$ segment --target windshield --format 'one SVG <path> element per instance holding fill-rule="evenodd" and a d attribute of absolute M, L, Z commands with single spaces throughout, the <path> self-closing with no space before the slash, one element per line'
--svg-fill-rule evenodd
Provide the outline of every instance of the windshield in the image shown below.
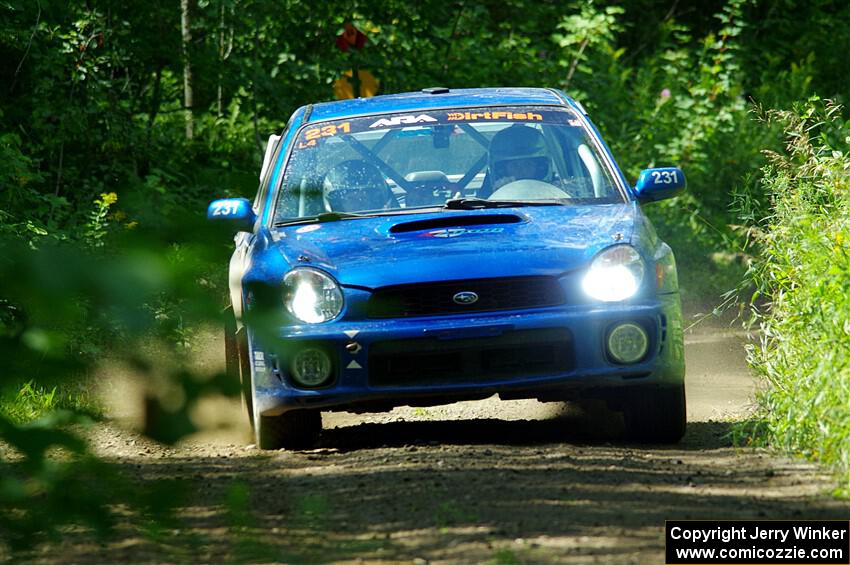
<path fill-rule="evenodd" d="M 303 128 L 296 139 L 284 173 L 275 211 L 276 224 L 335 212 L 337 218 L 344 214 L 390 213 L 406 209 L 442 207 L 449 203 L 449 208 L 472 201 L 482 205 L 565 204 L 605 204 L 625 201 L 593 142 L 572 110 L 547 107 L 493 107 L 364 117 L 324 122 Z"/>

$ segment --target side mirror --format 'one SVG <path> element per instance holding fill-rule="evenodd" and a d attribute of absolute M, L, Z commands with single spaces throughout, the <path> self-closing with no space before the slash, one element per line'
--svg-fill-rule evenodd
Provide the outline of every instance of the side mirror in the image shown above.
<path fill-rule="evenodd" d="M 646 169 L 641 172 L 635 187 L 639 202 L 651 202 L 671 198 L 676 196 L 686 188 L 686 179 L 682 170 L 676 167 L 666 167 L 664 168 L 656 168 Z"/>
<path fill-rule="evenodd" d="M 238 232 L 243 231 L 249 232 L 252 231 L 257 218 L 252 208 L 251 202 L 245 198 L 230 198 L 215 200 L 209 205 L 207 213 L 207 219 L 216 222 L 226 222 Z"/>

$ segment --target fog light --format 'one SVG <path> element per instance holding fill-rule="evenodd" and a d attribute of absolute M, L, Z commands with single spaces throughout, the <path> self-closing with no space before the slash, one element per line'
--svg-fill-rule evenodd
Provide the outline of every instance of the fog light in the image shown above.
<path fill-rule="evenodd" d="M 612 359 L 618 363 L 625 364 L 630 364 L 635 363 L 643 359 L 647 352 L 649 343 L 647 332 L 640 325 L 633 323 L 622 323 L 613 328 L 609 333 L 607 342 L 608 352 Z"/>
<path fill-rule="evenodd" d="M 301 351 L 296 354 L 293 359 L 290 366 L 293 379 L 300 385 L 308 387 L 314 387 L 322 385 L 328 380 L 331 375 L 332 366 L 330 358 L 326 352 L 320 349 L 313 348 L 309 348 Z"/>

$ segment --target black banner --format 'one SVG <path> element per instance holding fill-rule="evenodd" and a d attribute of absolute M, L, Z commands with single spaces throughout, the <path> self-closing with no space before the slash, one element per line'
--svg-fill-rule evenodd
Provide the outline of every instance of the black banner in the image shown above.
<path fill-rule="evenodd" d="M 728 564 L 745 565 L 799 564 L 804 565 L 850 565 L 850 521 L 803 520 L 783 521 L 746 521 L 742 520 L 694 521 L 666 521 L 666 564 L 674 565 Z"/>

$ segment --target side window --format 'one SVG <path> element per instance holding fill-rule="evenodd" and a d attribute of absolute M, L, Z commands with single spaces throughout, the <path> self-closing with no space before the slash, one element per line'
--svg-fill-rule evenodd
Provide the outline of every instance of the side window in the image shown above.
<path fill-rule="evenodd" d="M 589 149 L 584 143 L 584 133 L 581 129 L 571 127 L 552 129 L 560 149 L 556 153 L 556 162 L 560 171 L 561 182 L 565 189 L 575 198 L 595 198 L 606 195 L 600 194 L 602 190 L 600 176 L 602 174 Z"/>
<path fill-rule="evenodd" d="M 593 149 L 592 140 L 583 132 L 576 130 L 574 134 L 566 138 L 565 151 L 564 157 L 568 168 L 573 176 L 576 195 L 583 198 L 607 199 L 615 196 L 617 192 L 615 186 L 608 173 L 600 161 L 598 153 Z"/>
<path fill-rule="evenodd" d="M 272 144 L 268 169 L 260 180 L 261 182 L 253 203 L 253 209 L 255 213 L 259 214 L 259 210 L 268 192 L 272 176 L 272 171 L 275 163 L 279 157 L 279 153 L 282 145 L 281 140 L 284 139 L 289 130 L 291 121 L 279 136 L 269 137 Z"/>
<path fill-rule="evenodd" d="M 328 172 L 344 161 L 359 159 L 363 158 L 351 145 L 338 139 L 331 139 L 326 142 L 321 152 L 310 150 L 294 152 L 286 168 L 279 193 L 275 215 L 277 219 L 313 215 L 326 211 L 322 198 L 323 192 L 323 183 Z M 365 146 L 370 147 L 374 142 L 367 142 Z"/>

